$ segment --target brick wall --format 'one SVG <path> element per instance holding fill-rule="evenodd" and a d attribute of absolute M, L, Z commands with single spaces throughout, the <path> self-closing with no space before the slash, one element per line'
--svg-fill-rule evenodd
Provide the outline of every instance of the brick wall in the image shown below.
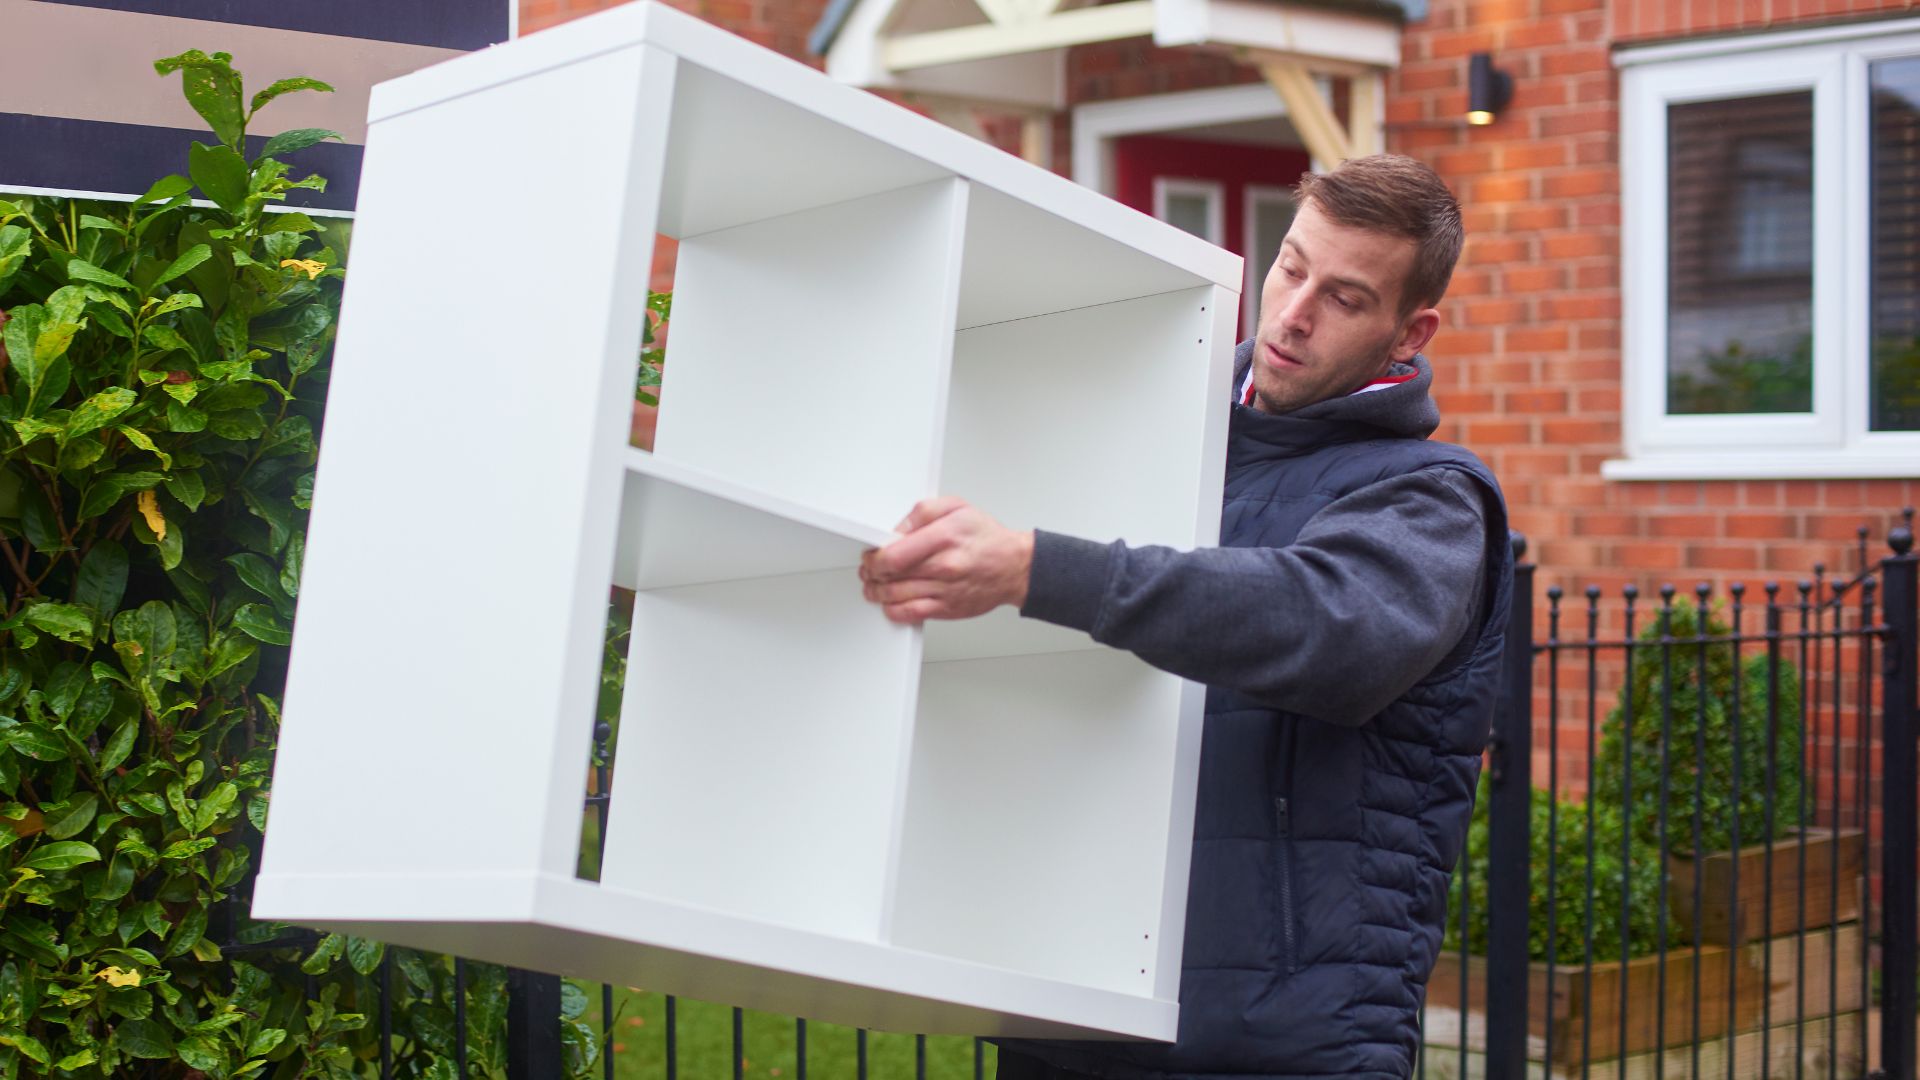
<path fill-rule="evenodd" d="M 1402 66 L 1388 82 L 1388 146 L 1430 162 L 1462 198 L 1470 237 L 1434 350 L 1445 437 L 1464 443 L 1488 460 L 1501 478 L 1539 570 L 1538 634 L 1547 634 L 1545 593 L 1556 585 L 1563 590 L 1561 638 L 1578 639 L 1586 633 L 1586 587 L 1599 586 L 1607 600 L 1599 635 L 1618 636 L 1623 586 L 1640 589 L 1641 628 L 1659 605 L 1658 586 L 1671 580 L 1688 599 L 1697 581 L 1712 582 L 1714 599 L 1726 602 L 1732 582 L 1747 581 L 1748 627 L 1762 618 L 1764 581 L 1779 580 L 1790 631 L 1798 621 L 1796 584 L 1823 564 L 1828 582 L 1848 578 L 1862 566 L 1858 529 L 1870 526 L 1866 558 L 1879 559 L 1898 510 L 1920 499 L 1920 480 L 1865 480 L 1620 482 L 1601 479 L 1600 463 L 1621 454 L 1621 299 L 1618 76 L 1609 56 L 1613 44 L 1787 27 L 1912 10 L 1909 0 L 1433 0 L 1429 19 L 1407 28 Z M 1619 665 L 1603 665 L 1591 700 L 1576 659 L 1561 681 L 1558 708 L 1549 710 L 1543 669 L 1535 700 L 1535 783 L 1556 774 L 1563 793 L 1584 789 L 1586 727 L 1614 705 Z M 1856 821 L 1859 681 L 1847 675 L 1839 703 L 1807 717 L 1817 756 L 1843 765 L 1837 778 L 1823 769 L 1813 791 L 1818 821 L 1840 819 Z M 1488 51 L 1514 78 L 1513 102 L 1491 127 L 1464 125 L 1466 56 Z M 1825 663 L 1827 672 L 1854 672 L 1856 652 Z M 1550 770 L 1545 744 L 1558 738 L 1557 769 Z M 1875 746 L 1869 775 L 1880 770 Z"/>
<path fill-rule="evenodd" d="M 1861 13 L 1909 10 L 1914 3 L 1883 0 L 1434 0 L 1428 19 L 1406 29 L 1403 65 L 1388 83 L 1388 145 L 1430 162 L 1462 197 L 1470 237 L 1435 348 L 1443 432 L 1488 458 L 1508 489 L 1516 526 L 1531 538 L 1543 588 L 1558 583 L 1573 593 L 1593 583 L 1612 593 L 1630 582 L 1650 593 L 1661 581 L 1713 580 L 1719 593 L 1733 580 L 1798 579 L 1817 562 L 1852 572 L 1856 528 L 1871 524 L 1877 543 L 1894 511 L 1920 497 L 1920 484 L 1910 480 L 1617 482 L 1600 479 L 1599 463 L 1621 453 L 1618 76 L 1609 56 L 1613 42 L 1798 25 Z M 1466 56 L 1488 50 L 1515 79 L 1513 102 L 1494 125 L 1464 125 Z"/>

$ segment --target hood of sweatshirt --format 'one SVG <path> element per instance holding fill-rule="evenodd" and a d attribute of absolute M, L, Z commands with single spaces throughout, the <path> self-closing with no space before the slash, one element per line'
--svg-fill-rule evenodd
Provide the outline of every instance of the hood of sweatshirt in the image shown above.
<path fill-rule="evenodd" d="M 1388 374 L 1397 376 L 1414 375 L 1411 379 L 1381 388 L 1320 401 L 1285 414 L 1271 415 L 1236 402 L 1232 409 L 1230 437 L 1250 439 L 1283 450 L 1299 450 L 1331 441 L 1350 441 L 1388 437 L 1426 439 L 1437 429 L 1441 416 L 1430 394 L 1434 371 L 1425 356 L 1417 353 L 1410 364 L 1394 364 Z M 1251 339 L 1236 347 L 1233 387 L 1240 387 L 1252 362 L 1254 343 Z"/>

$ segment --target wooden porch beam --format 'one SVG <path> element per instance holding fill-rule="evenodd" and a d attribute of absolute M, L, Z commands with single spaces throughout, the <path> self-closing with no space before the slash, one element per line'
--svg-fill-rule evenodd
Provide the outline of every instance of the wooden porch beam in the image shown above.
<path fill-rule="evenodd" d="M 1348 139 L 1351 155 L 1358 157 L 1381 153 L 1385 150 L 1381 121 L 1383 94 L 1383 78 L 1376 70 L 1362 75 L 1355 75 L 1350 81 Z"/>
<path fill-rule="evenodd" d="M 1290 119 L 1317 163 L 1328 170 L 1354 155 L 1348 134 L 1304 67 L 1293 62 L 1271 61 L 1259 65 L 1263 75 L 1285 104 Z"/>

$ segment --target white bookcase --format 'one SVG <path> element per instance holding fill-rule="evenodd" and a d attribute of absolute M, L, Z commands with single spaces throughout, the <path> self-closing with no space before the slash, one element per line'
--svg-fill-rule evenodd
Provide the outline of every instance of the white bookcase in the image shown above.
<path fill-rule="evenodd" d="M 854 568 L 920 497 L 959 493 L 1014 526 L 1188 547 L 1216 540 L 1240 259 L 1021 161 L 663 6 L 636 3 L 375 87 L 348 290 L 330 396 L 255 915 L 555 972 L 888 1030 L 1161 1039 L 1173 1037 L 1202 691 L 1081 635 L 1000 613 L 970 622 L 899 628 L 862 599 Z M 602 880 L 575 875 L 609 585 L 638 590 Z M 626 426 L 655 234 L 679 238 L 672 340 L 656 453 L 626 447 Z"/>

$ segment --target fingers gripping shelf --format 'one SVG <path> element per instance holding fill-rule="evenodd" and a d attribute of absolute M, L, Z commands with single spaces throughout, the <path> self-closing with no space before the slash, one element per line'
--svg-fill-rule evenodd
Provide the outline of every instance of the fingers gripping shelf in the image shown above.
<path fill-rule="evenodd" d="M 1001 613 L 921 630 L 893 625 L 862 598 L 855 567 L 919 498 L 958 493 L 1015 527 L 1189 548 L 1216 539 L 1238 259 L 944 128 L 661 6 L 640 4 L 607 12 L 375 88 L 350 277 L 330 396 L 255 914 L 497 961 L 877 1028 L 945 1032 L 1165 1039 L 1172 1037 L 1199 732 L 1199 689 L 1075 633 Z M 575 877 L 608 589 L 636 592 L 601 880 Z M 656 453 L 625 447 L 626 426 L 655 235 L 677 238 L 675 307 Z M 500 205 L 534 196 L 567 202 L 567 222 L 502 231 Z M 387 633 L 368 634 L 368 610 L 395 610 Z"/>

